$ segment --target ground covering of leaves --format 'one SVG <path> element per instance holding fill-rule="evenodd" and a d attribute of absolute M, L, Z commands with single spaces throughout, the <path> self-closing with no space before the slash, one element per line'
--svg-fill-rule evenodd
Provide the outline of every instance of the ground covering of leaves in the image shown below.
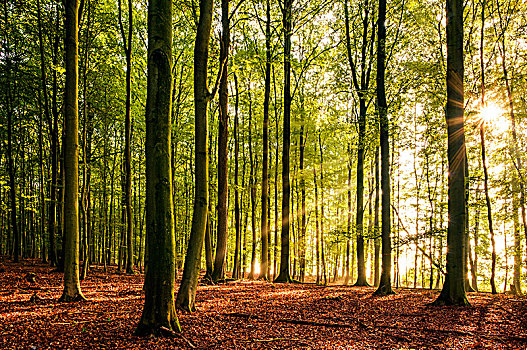
<path fill-rule="evenodd" d="M 186 349 L 194 347 L 200 349 L 418 349 L 446 348 L 451 349 L 527 349 L 527 298 L 508 295 L 494 295 L 482 293 L 470 293 L 469 298 L 472 308 L 436 307 L 428 305 L 437 297 L 438 291 L 418 290 L 398 290 L 396 295 L 385 297 L 372 297 L 373 289 L 342 286 L 317 286 L 313 284 L 274 284 L 256 281 L 242 281 L 212 286 L 200 286 L 197 295 L 198 312 L 192 314 L 178 313 L 185 340 L 178 337 L 156 338 L 139 338 L 132 335 L 140 317 L 143 303 L 142 274 L 130 275 L 117 274 L 113 266 L 107 274 L 99 268 L 93 268 L 81 285 L 88 302 L 66 303 L 57 302 L 61 293 L 62 274 L 35 260 L 27 260 L 16 265 L 0 257 L 0 349 Z"/>

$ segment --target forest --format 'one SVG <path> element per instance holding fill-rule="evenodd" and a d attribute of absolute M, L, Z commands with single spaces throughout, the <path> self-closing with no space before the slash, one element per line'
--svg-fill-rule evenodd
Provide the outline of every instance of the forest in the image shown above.
<path fill-rule="evenodd" d="M 527 4 L 522 0 L 233 0 L 3 0 L 0 9 L 0 348 L 303 348 L 307 349 L 404 348 L 527 348 L 527 228 L 526 201 L 527 79 Z"/>

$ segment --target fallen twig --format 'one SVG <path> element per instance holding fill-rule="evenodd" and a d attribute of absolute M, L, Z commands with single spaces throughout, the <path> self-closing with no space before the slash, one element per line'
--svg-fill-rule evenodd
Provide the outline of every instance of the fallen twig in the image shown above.
<path fill-rule="evenodd" d="M 260 339 L 244 340 L 240 341 L 243 342 L 250 343 L 253 342 L 264 342 L 283 341 L 303 341 L 303 339 L 293 338 L 271 338 L 267 339 Z"/>
<path fill-rule="evenodd" d="M 324 322 L 320 322 L 305 320 L 283 319 L 279 319 L 274 321 L 293 324 L 307 325 L 320 326 L 326 327 L 345 328 L 354 328 L 354 326 L 349 324 L 330 323 Z"/>
<path fill-rule="evenodd" d="M 175 337 L 179 338 L 183 340 L 192 348 L 196 348 L 196 346 L 189 340 L 181 334 L 167 328 L 163 326 L 161 326 L 160 329 L 162 332 L 169 336 Z"/>

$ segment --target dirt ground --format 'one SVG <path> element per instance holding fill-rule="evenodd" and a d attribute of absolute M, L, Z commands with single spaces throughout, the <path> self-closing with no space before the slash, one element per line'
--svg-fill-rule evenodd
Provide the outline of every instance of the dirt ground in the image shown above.
<path fill-rule="evenodd" d="M 200 349 L 527 349 L 527 298 L 508 295 L 494 295 L 483 293 L 469 293 L 472 308 L 436 307 L 428 305 L 437 297 L 437 291 L 419 290 L 397 290 L 397 294 L 383 298 L 371 296 L 374 289 L 342 286 L 319 286 L 312 284 L 275 284 L 257 281 L 242 281 L 212 286 L 200 286 L 197 295 L 197 312 L 191 315 L 179 312 L 179 318 L 185 340 L 178 337 L 158 338 L 139 338 L 132 335 L 140 317 L 143 303 L 143 275 L 137 274 L 132 276 L 117 274 L 114 267 L 107 273 L 94 267 L 80 286 L 88 302 L 68 303 L 57 302 L 62 290 L 62 275 L 39 261 L 27 260 L 15 265 L 5 258 L 0 258 L 0 349 L 189 349 L 193 347 Z"/>

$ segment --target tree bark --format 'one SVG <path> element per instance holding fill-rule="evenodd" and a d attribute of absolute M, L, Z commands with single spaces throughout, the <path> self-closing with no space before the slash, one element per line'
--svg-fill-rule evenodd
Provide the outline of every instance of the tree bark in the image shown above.
<path fill-rule="evenodd" d="M 239 150 L 238 121 L 238 117 L 239 95 L 237 75 L 234 72 L 235 92 L 235 107 L 234 128 L 233 132 L 234 136 L 234 143 L 235 153 L 234 158 L 235 162 L 234 177 L 235 189 L 234 187 L 235 197 L 235 235 L 236 233 L 235 242 L 234 262 L 232 278 L 236 279 L 241 278 L 241 229 L 239 183 Z"/>
<path fill-rule="evenodd" d="M 133 266 L 133 225 L 132 194 L 131 152 L 131 140 L 132 136 L 131 123 L 131 75 L 132 65 L 131 61 L 132 57 L 133 12 L 132 0 L 128 0 L 128 30 L 126 34 L 124 28 L 121 13 L 121 0 L 119 0 L 119 22 L 123 43 L 126 60 L 126 83 L 125 126 L 124 170 L 125 174 L 124 195 L 124 203 L 126 214 L 126 242 L 127 250 L 126 273 L 130 274 L 134 273 Z"/>
<path fill-rule="evenodd" d="M 211 96 L 207 84 L 207 72 L 210 35 L 212 22 L 213 0 L 200 0 L 200 13 L 194 51 L 194 89 L 195 111 L 195 191 L 192 224 L 181 284 L 177 295 L 176 304 L 179 308 L 191 312 L 195 311 L 195 298 L 201 260 L 201 254 L 207 221 L 209 196 L 208 189 L 209 174 L 208 139 L 208 106 Z"/>
<path fill-rule="evenodd" d="M 320 182 L 321 202 L 321 206 L 320 229 L 320 240 L 322 267 L 322 272 L 324 280 L 324 284 L 327 285 L 327 274 L 325 254 L 324 245 L 324 175 L 323 168 L 324 164 L 323 159 L 323 154 L 321 136 L 319 132 L 318 138 L 319 142 L 320 158 Z"/>
<path fill-rule="evenodd" d="M 147 92 L 146 123 L 146 226 L 148 262 L 146 268 L 144 291 L 145 299 L 142 315 L 134 334 L 143 336 L 160 334 L 161 327 L 179 331 L 180 327 L 175 308 L 174 297 L 176 258 L 172 187 L 171 152 L 172 70 L 172 2 L 168 0 L 151 0 L 148 9 L 148 54 L 147 67 L 148 71 Z"/>
<path fill-rule="evenodd" d="M 379 0 L 377 68 L 377 98 L 380 126 L 381 169 L 382 206 L 382 210 L 381 214 L 382 218 L 381 234 L 382 238 L 382 269 L 378 288 L 375 293 L 378 295 L 388 295 L 394 293 L 391 286 L 391 220 L 390 216 L 391 208 L 390 192 L 389 147 L 389 130 L 388 109 L 385 92 L 385 64 L 386 54 L 385 50 L 386 32 L 386 28 L 385 24 L 386 18 L 386 0 Z"/>
<path fill-rule="evenodd" d="M 448 130 L 448 161 L 449 165 L 448 180 L 448 212 L 449 216 L 447 240 L 447 272 L 441 293 L 434 303 L 438 305 L 469 305 L 465 292 L 465 278 L 463 273 L 465 264 L 465 192 L 465 159 L 466 155 L 464 129 L 464 88 L 463 79 L 464 75 L 463 52 L 463 0 L 446 0 L 447 60 L 447 92 L 446 119 Z"/>
<path fill-rule="evenodd" d="M 12 98 L 11 91 L 11 80 L 12 68 L 10 48 L 9 35 L 6 35 L 5 47 L 7 84 L 5 91 L 7 118 L 7 154 L 9 181 L 10 217 L 11 230 L 8 229 L 8 251 L 11 256 L 12 253 L 14 262 L 18 262 L 20 253 L 20 241 L 17 220 L 16 189 L 13 149 L 13 109 L 11 105 Z M 4 13 L 6 28 L 8 27 L 8 9 L 7 0 L 4 0 Z M 11 246 L 10 232 L 14 240 L 14 246 Z"/>
<path fill-rule="evenodd" d="M 256 158 L 252 150 L 252 122 L 253 118 L 252 109 L 252 102 L 251 91 L 249 90 L 249 106 L 248 116 L 249 120 L 248 127 L 248 140 L 249 156 L 250 168 L 249 183 L 250 191 L 251 213 L 252 242 L 251 246 L 251 259 L 250 272 L 248 276 L 249 279 L 255 279 L 256 255 L 256 245 L 257 241 L 256 226 L 256 167 Z"/>
<path fill-rule="evenodd" d="M 299 241 L 299 264 L 300 269 L 299 274 L 300 280 L 303 284 L 305 278 L 306 270 L 306 195 L 304 167 L 304 161 L 305 143 L 307 138 L 308 137 L 304 138 L 304 121 L 302 120 L 301 122 L 299 146 L 300 151 L 299 172 L 300 182 L 301 202 L 300 207 L 301 205 L 301 221 L 300 226 L 298 231 Z"/>
<path fill-rule="evenodd" d="M 282 221 L 281 242 L 280 273 L 274 282 L 291 283 L 290 270 L 290 244 L 289 240 L 290 222 L 290 194 L 291 190 L 290 179 L 290 132 L 291 102 L 290 80 L 291 60 L 292 13 L 292 8 L 293 0 L 284 0 L 283 5 L 284 48 L 284 109 L 283 132 L 282 169 Z"/>
<path fill-rule="evenodd" d="M 268 280 L 269 278 L 268 272 L 269 264 L 268 258 L 269 252 L 269 247 L 268 243 L 269 237 L 268 214 L 269 184 L 269 175 L 268 171 L 269 155 L 269 114 L 271 75 L 271 27 L 270 0 L 266 0 L 266 39 L 265 43 L 266 47 L 265 85 L 264 92 L 263 131 L 262 137 L 263 145 L 262 174 L 261 202 L 262 207 L 261 216 L 261 262 L 259 279 Z"/>
<path fill-rule="evenodd" d="M 377 146 L 375 154 L 375 192 L 374 215 L 374 267 L 375 271 L 374 282 L 374 286 L 378 287 L 380 282 L 380 266 L 379 262 L 380 258 L 380 244 L 381 244 L 379 236 L 380 231 L 379 224 L 379 212 L 380 190 L 380 183 L 379 160 L 379 149 Z"/>
<path fill-rule="evenodd" d="M 222 16 L 222 33 L 220 51 L 220 56 L 219 56 L 222 73 L 219 90 L 219 111 L 218 142 L 218 202 L 217 206 L 218 210 L 217 237 L 216 252 L 212 277 L 213 282 L 225 278 L 225 262 L 227 247 L 228 231 L 227 233 L 228 217 L 228 144 L 229 131 L 228 126 L 229 122 L 228 111 L 228 62 L 230 39 L 229 0 L 221 0 Z"/>
<path fill-rule="evenodd" d="M 64 103 L 65 119 L 64 160 L 64 216 L 63 220 L 64 240 L 64 289 L 60 300 L 66 302 L 81 300 L 85 299 L 80 290 L 79 271 L 79 255 L 78 188 L 79 179 L 78 164 L 79 151 L 78 128 L 78 15 L 79 7 L 78 0 L 65 0 L 65 51 L 66 77 Z"/>
<path fill-rule="evenodd" d="M 360 82 L 358 75 L 356 65 L 353 59 L 352 54 L 348 1 L 346 0 L 344 8 L 345 12 L 346 48 L 347 52 L 347 56 L 352 73 L 353 86 L 357 94 L 359 101 L 358 132 L 357 166 L 356 175 L 356 216 L 355 220 L 357 243 L 356 251 L 357 255 L 357 280 L 354 286 L 368 286 L 366 275 L 364 247 L 363 225 L 364 207 L 364 157 L 366 128 L 367 98 L 367 91 L 369 87 L 372 59 L 368 64 L 368 55 L 373 56 L 373 41 L 375 36 L 372 30 L 371 43 L 368 42 L 368 32 L 370 17 L 370 12 L 368 0 L 364 5 L 364 15 L 362 19 L 361 53 L 360 62 Z"/>

